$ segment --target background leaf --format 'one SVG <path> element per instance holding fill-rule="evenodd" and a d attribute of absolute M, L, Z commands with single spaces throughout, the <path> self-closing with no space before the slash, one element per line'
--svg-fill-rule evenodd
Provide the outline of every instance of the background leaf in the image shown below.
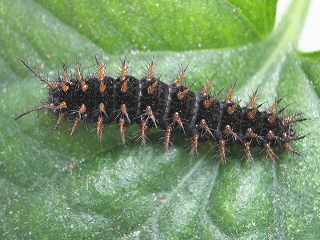
<path fill-rule="evenodd" d="M 294 1 L 288 15 L 274 32 L 270 34 L 274 22 L 275 2 L 255 1 L 214 1 L 199 3 L 195 1 L 171 3 L 165 7 L 166 1 L 148 2 L 144 5 L 118 1 L 98 4 L 85 1 L 69 1 L 63 4 L 59 1 L 16 1 L 0 1 L 0 45 L 1 92 L 0 107 L 0 171 L 1 181 L 0 202 L 1 236 L 5 239 L 24 238 L 39 239 L 101 238 L 140 239 L 214 239 L 319 238 L 319 130 L 319 99 L 310 81 L 316 78 L 317 65 L 308 68 L 308 56 L 298 54 L 294 49 L 308 8 L 308 1 Z M 245 99 L 260 84 L 260 102 L 273 99 L 277 94 L 287 96 L 284 105 L 289 103 L 288 112 L 302 112 L 311 120 L 297 127 L 300 133 L 313 133 L 302 142 L 296 143 L 296 148 L 302 153 L 302 157 L 281 154 L 278 164 L 274 165 L 257 151 L 254 164 L 246 165 L 241 159 L 242 153 L 239 147 L 233 150 L 225 165 L 221 166 L 213 156 L 216 150 L 209 144 L 202 144 L 200 157 L 192 161 L 188 160 L 188 153 L 184 148 L 185 143 L 178 139 L 170 152 L 165 154 L 157 140 L 159 133 L 152 134 L 153 145 L 141 149 L 137 144 L 124 148 L 120 143 L 116 126 L 107 126 L 103 143 L 99 144 L 94 133 L 94 126 L 84 125 L 73 139 L 68 136 L 70 124 L 66 124 L 59 132 L 52 132 L 54 120 L 50 114 L 32 114 L 18 122 L 13 121 L 14 116 L 21 111 L 46 99 L 47 92 L 19 62 L 19 56 L 25 56 L 41 71 L 48 72 L 49 77 L 55 77 L 62 62 L 72 63 L 78 56 L 87 70 L 92 72 L 94 55 L 103 56 L 108 65 L 108 74 L 115 76 L 124 50 L 132 64 L 130 73 L 135 76 L 143 76 L 142 66 L 155 55 L 159 73 L 163 72 L 163 80 L 168 82 L 175 77 L 179 66 L 190 63 L 188 82 L 196 81 L 195 90 L 200 90 L 205 81 L 205 76 L 217 73 L 215 91 L 227 86 L 231 81 L 238 80 L 237 97 Z M 73 174 L 68 171 L 71 162 L 75 167 Z M 200 37 L 203 50 L 198 50 Z M 158 3 L 158 8 L 149 7 Z"/>
<path fill-rule="evenodd" d="M 175 50 L 179 51 L 197 49 L 206 49 L 216 47 L 223 47 L 238 46 L 248 42 L 256 42 L 272 30 L 275 18 L 277 0 L 247 1 L 236 1 L 232 0 L 224 1 L 219 0 L 209 1 L 172 1 L 168 0 L 152 1 L 101 1 L 98 5 L 96 1 L 75 0 L 69 1 L 62 5 L 60 1 L 50 1 L 38 0 L 42 7 L 49 10 L 54 16 L 73 28 L 98 46 L 106 50 L 109 54 L 120 53 L 130 50 Z M 258 10 L 263 17 L 259 16 L 256 12 Z"/>
<path fill-rule="evenodd" d="M 310 53 L 302 53 L 301 55 L 302 65 L 305 72 L 308 76 L 314 86 L 316 91 L 319 97 L 320 91 L 320 52 L 312 52 Z"/>

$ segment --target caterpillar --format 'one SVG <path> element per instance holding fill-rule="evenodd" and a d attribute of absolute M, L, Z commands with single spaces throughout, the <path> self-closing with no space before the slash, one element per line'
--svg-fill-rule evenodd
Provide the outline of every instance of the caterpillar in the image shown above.
<path fill-rule="evenodd" d="M 40 74 L 25 60 L 20 59 L 24 66 L 28 69 L 42 82 L 49 87 L 49 95 L 47 104 L 34 107 L 18 115 L 15 119 L 16 120 L 34 111 L 49 110 L 58 118 L 54 128 L 57 129 L 65 119 L 72 120 L 73 124 L 70 135 L 73 136 L 81 122 L 95 123 L 98 139 L 102 141 L 104 126 L 114 122 L 118 122 L 120 134 L 123 144 L 126 144 L 126 130 L 129 125 L 135 123 L 139 125 L 142 145 L 147 143 L 147 129 L 152 128 L 160 128 L 164 130 L 163 144 L 167 151 L 172 144 L 173 135 L 182 134 L 190 138 L 191 146 L 191 154 L 197 155 L 199 143 L 203 141 L 214 141 L 218 146 L 218 155 L 222 164 L 226 162 L 227 149 L 235 144 L 242 146 L 248 163 L 253 161 L 252 148 L 259 147 L 263 148 L 268 156 L 274 163 L 278 158 L 274 149 L 279 149 L 298 154 L 291 144 L 292 141 L 304 139 L 305 135 L 297 136 L 293 124 L 306 120 L 301 114 L 295 114 L 286 117 L 282 117 L 285 107 L 278 110 L 279 104 L 283 98 L 279 98 L 266 111 L 260 111 L 261 104 L 257 105 L 258 88 L 245 106 L 240 106 L 240 102 L 233 99 L 236 83 L 232 84 L 225 98 L 219 101 L 219 96 L 222 90 L 214 94 L 210 93 L 213 80 L 208 80 L 203 90 L 196 93 L 191 90 L 191 85 L 187 87 L 184 83 L 187 68 L 181 68 L 174 83 L 168 85 L 161 80 L 161 76 L 156 78 L 155 71 L 156 64 L 154 58 L 148 65 L 145 76 L 140 80 L 128 74 L 129 64 L 125 58 L 121 63 L 121 70 L 119 76 L 115 79 L 106 75 L 106 65 L 96 58 L 97 72 L 94 76 L 83 77 L 80 62 L 76 63 L 76 70 L 74 74 L 69 72 L 67 66 L 63 64 L 63 75 L 59 76 L 57 80 L 51 81 Z"/>

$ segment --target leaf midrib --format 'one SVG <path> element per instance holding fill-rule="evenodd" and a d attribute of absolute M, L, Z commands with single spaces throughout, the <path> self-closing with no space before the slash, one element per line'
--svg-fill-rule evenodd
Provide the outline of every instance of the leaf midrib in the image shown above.
<path fill-rule="evenodd" d="M 282 54 L 287 54 L 294 50 L 294 48 L 298 40 L 301 30 L 296 28 L 297 22 L 303 21 L 310 2 L 311 1 L 307 0 L 302 2 L 300 1 L 294 1 L 291 5 L 289 11 L 287 15 L 283 20 L 283 21 L 269 38 L 262 44 L 270 44 L 277 43 L 273 49 L 268 56 L 266 60 L 262 66 L 251 78 L 246 85 L 249 85 L 253 88 L 257 88 L 261 83 L 261 81 L 273 67 L 273 66 L 277 64 Z M 250 95 L 249 89 L 245 86 L 238 91 L 244 96 Z M 278 81 L 274 81 L 272 85 L 276 89 L 279 83 Z M 300 26 L 303 24 L 299 24 Z"/>

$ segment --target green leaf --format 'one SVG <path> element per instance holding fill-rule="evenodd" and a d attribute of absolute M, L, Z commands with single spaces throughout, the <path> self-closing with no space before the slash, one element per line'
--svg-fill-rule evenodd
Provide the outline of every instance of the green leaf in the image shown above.
<path fill-rule="evenodd" d="M 93 0 L 73 0 L 62 4 L 58 1 L 37 0 L 43 8 L 48 9 L 54 16 L 63 21 L 66 25 L 70 26 L 98 46 L 106 50 L 108 54 L 121 53 L 130 50 L 139 50 L 143 51 L 150 50 L 171 50 L 182 51 L 186 50 L 236 46 L 242 45 L 248 42 L 256 42 L 272 30 L 274 24 L 277 0 L 264 0 L 255 2 L 246 0 L 241 2 L 232 0 L 222 1 L 218 0 L 201 2 L 192 0 L 184 1 L 172 1 L 168 0 L 152 1 L 102 1 L 98 3 Z"/>
<path fill-rule="evenodd" d="M 86 239 L 90 238 L 117 239 L 265 239 L 270 238 L 319 239 L 319 183 L 319 99 L 310 80 L 316 79 L 306 68 L 306 61 L 295 49 L 310 1 L 294 0 L 287 16 L 273 33 L 269 34 L 274 22 L 274 4 L 267 5 L 267 1 L 211 1 L 207 3 L 192 1 L 172 4 L 166 8 L 164 0 L 146 4 L 115 2 L 98 6 L 86 1 L 72 1 L 61 5 L 60 1 L 39 2 L 17 0 L 8 2 L 0 1 L 0 58 L 0 111 L 0 187 L 0 235 L 2 239 Z M 302 157 L 280 153 L 278 164 L 273 164 L 257 151 L 254 164 L 248 165 L 242 159 L 243 151 L 237 147 L 228 157 L 226 165 L 220 165 L 218 160 L 214 158 L 217 150 L 207 143 L 201 145 L 199 158 L 191 160 L 182 139 L 177 140 L 169 153 L 165 153 L 158 141 L 159 133 L 152 133 L 150 137 L 154 143 L 141 149 L 138 143 L 125 148 L 121 145 L 116 125 L 106 126 L 104 142 L 99 145 L 93 126 L 84 124 L 73 138 L 69 137 L 70 123 L 65 124 L 58 132 L 52 131 L 55 120 L 50 114 L 32 114 L 17 122 L 13 121 L 14 116 L 23 110 L 46 100 L 47 91 L 19 62 L 19 57 L 24 56 L 42 72 L 48 72 L 49 77 L 56 77 L 58 66 L 66 60 L 70 65 L 77 57 L 81 57 L 82 65 L 92 72 L 94 55 L 103 56 L 108 66 L 108 74 L 116 76 L 120 55 L 107 55 L 121 53 L 126 50 L 132 66 L 129 72 L 135 76 L 143 76 L 142 66 L 155 55 L 157 62 L 157 72 L 163 73 L 163 79 L 168 82 L 175 77 L 180 64 L 185 65 L 189 63 L 188 82 L 196 81 L 195 90 L 201 89 L 205 82 L 205 76 L 216 74 L 215 90 L 228 86 L 230 81 L 238 80 L 237 97 L 247 100 L 250 93 L 259 85 L 261 102 L 285 95 L 284 105 L 289 104 L 288 112 L 303 112 L 310 120 L 297 126 L 297 131 L 302 134 L 312 132 L 307 138 L 295 145 Z M 199 36 L 203 36 L 202 45 L 205 50 L 197 50 Z M 73 174 L 69 170 L 70 164 L 74 164 Z M 148 6 L 160 3 L 157 9 Z M 144 45 L 153 52 L 143 51 Z M 135 132 L 138 128 L 131 126 L 130 131 Z M 118 16 L 123 8 L 126 14 Z"/>
<path fill-rule="evenodd" d="M 303 68 L 308 77 L 311 81 L 312 85 L 313 84 L 318 96 L 320 95 L 320 53 L 319 51 L 317 52 L 305 53 L 301 53 L 301 57 L 302 63 Z"/>

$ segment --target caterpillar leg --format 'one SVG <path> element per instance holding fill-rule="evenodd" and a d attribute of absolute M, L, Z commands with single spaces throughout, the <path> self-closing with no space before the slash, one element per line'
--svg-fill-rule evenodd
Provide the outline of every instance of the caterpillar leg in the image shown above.
<path fill-rule="evenodd" d="M 62 111 L 59 115 L 58 119 L 54 128 L 55 131 L 59 126 L 60 126 L 63 121 L 65 117 L 65 113 L 63 112 Z"/>
<path fill-rule="evenodd" d="M 122 118 L 120 118 L 119 122 L 119 126 L 121 138 L 124 145 L 126 144 L 126 133 L 125 120 Z"/>
<path fill-rule="evenodd" d="M 74 123 L 71 131 L 70 136 L 73 136 L 79 125 L 81 121 L 80 117 L 76 117 L 74 121 Z"/>
<path fill-rule="evenodd" d="M 166 129 L 164 140 L 164 146 L 166 151 L 168 151 L 170 146 L 171 145 L 172 145 L 171 139 L 172 135 L 172 129 L 169 125 Z"/>
<path fill-rule="evenodd" d="M 140 125 L 141 135 L 141 141 L 143 145 L 146 145 L 147 139 L 146 135 L 147 127 L 148 129 L 147 123 L 146 121 L 142 121 Z"/>
<path fill-rule="evenodd" d="M 191 139 L 191 150 L 190 154 L 194 156 L 197 156 L 198 154 L 198 150 L 199 138 L 199 134 L 195 134 Z"/>
<path fill-rule="evenodd" d="M 247 163 L 250 163 L 254 161 L 253 157 L 252 156 L 250 144 L 250 142 L 244 142 L 244 147 L 247 159 Z"/>
<path fill-rule="evenodd" d="M 274 164 L 275 162 L 275 160 L 277 157 L 270 145 L 269 143 L 265 143 L 264 146 L 265 149 L 269 158 L 271 159 Z"/>
<path fill-rule="evenodd" d="M 102 143 L 103 131 L 104 126 L 103 122 L 103 118 L 101 117 L 99 117 L 97 123 L 97 135 L 100 143 L 101 141 Z"/>
<path fill-rule="evenodd" d="M 224 140 L 220 140 L 219 143 L 219 148 L 220 162 L 223 164 L 227 163 L 226 162 L 226 141 Z"/>

